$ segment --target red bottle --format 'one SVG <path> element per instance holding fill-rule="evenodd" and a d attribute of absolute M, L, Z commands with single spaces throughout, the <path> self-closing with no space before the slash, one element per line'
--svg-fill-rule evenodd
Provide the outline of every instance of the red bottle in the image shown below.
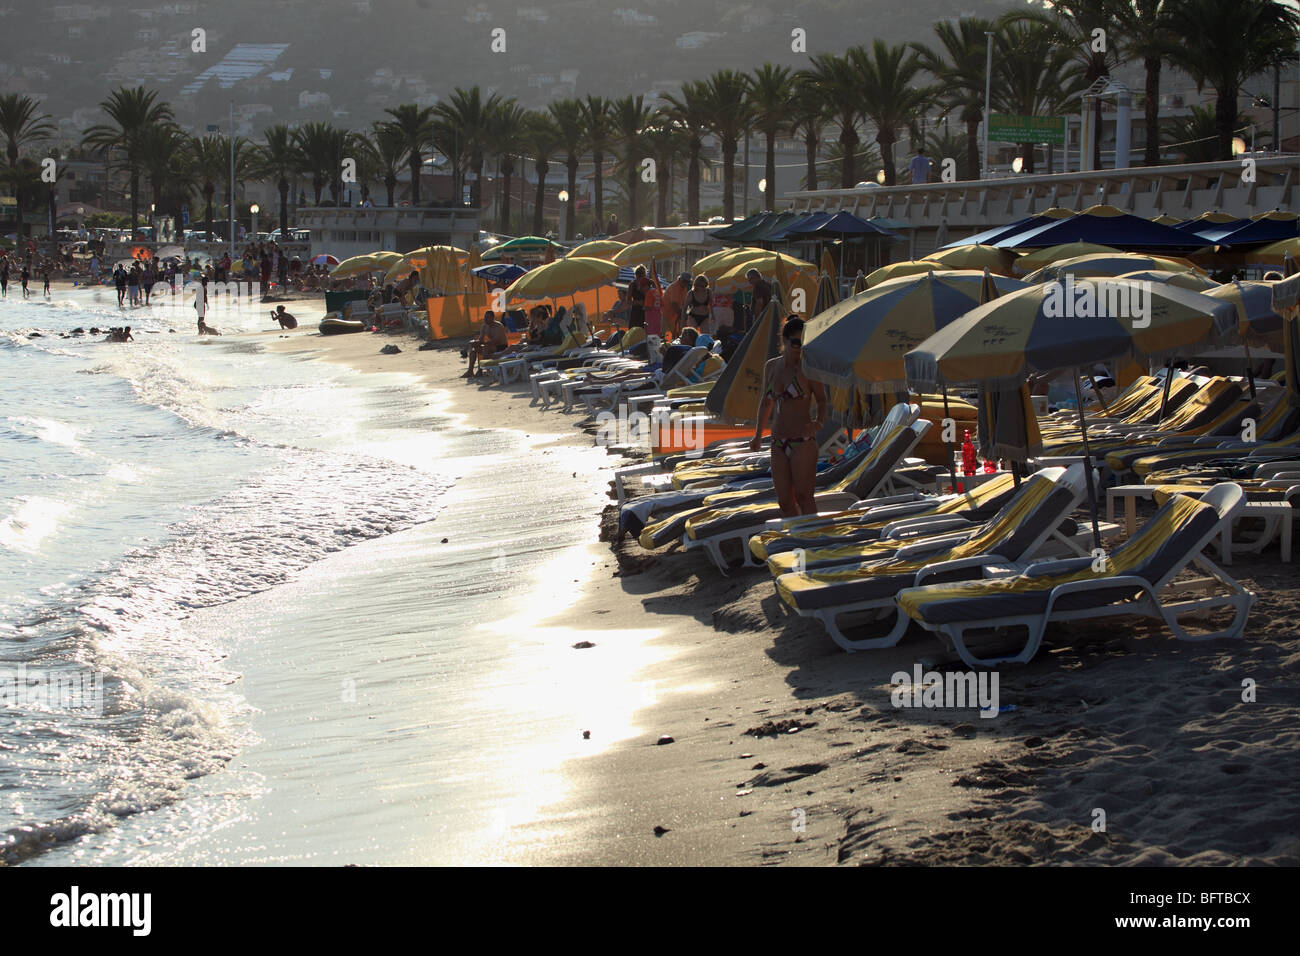
<path fill-rule="evenodd" d="M 964 439 L 962 449 L 963 464 L 962 471 L 963 475 L 970 476 L 976 474 L 976 455 L 974 447 L 970 439 L 969 432 L 967 429 L 964 434 Z"/>
<path fill-rule="evenodd" d="M 989 474 L 994 473 L 997 469 L 996 463 L 991 460 L 985 460 L 983 468 L 984 473 Z"/>

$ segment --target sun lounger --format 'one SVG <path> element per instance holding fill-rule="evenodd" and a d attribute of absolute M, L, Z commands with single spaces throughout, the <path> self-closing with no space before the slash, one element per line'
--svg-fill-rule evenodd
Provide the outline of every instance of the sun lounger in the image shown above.
<path fill-rule="evenodd" d="M 834 641 L 845 650 L 873 649 L 895 645 L 907 629 L 909 618 L 894 604 L 897 591 L 931 580 L 964 580 L 982 577 L 984 567 L 1023 568 L 1082 500 L 1085 493 L 1083 465 L 1042 470 L 1026 481 L 1008 504 L 985 523 L 955 535 L 939 535 L 914 541 L 879 541 L 866 546 L 882 556 L 816 570 L 797 570 L 775 578 L 778 596 L 799 615 L 820 620 Z M 894 618 L 893 626 L 885 635 L 853 638 L 843 633 L 841 618 L 865 613 Z"/>
<path fill-rule="evenodd" d="M 1205 640 L 1221 637 L 1241 637 L 1254 596 L 1202 553 L 1241 509 L 1245 498 L 1239 485 L 1223 483 L 1211 489 L 1198 501 L 1181 494 L 1171 497 L 1135 536 L 1116 549 L 1099 569 L 1095 559 L 1081 558 L 1041 563 L 1013 576 L 963 583 L 942 583 L 906 589 L 898 595 L 898 605 L 913 621 L 946 639 L 969 667 L 1028 662 L 1037 653 L 1048 623 L 1098 618 L 1110 615 L 1135 614 L 1161 619 L 1182 640 Z M 1013 653 L 980 658 L 968 647 L 966 634 L 973 629 L 1024 627 L 1029 631 L 1023 647 Z M 1219 583 L 1227 594 L 1175 601 L 1173 580 L 1191 563 L 1210 576 L 1197 584 Z M 1228 626 L 1211 634 L 1191 635 L 1178 623 L 1180 614 L 1230 607 L 1234 615 Z"/>
<path fill-rule="evenodd" d="M 782 514 L 774 490 L 756 500 L 732 501 L 725 495 L 709 496 L 702 507 L 687 512 L 684 522 L 679 514 L 672 524 L 680 525 L 682 545 L 687 549 L 704 548 L 715 565 L 725 574 L 730 567 L 721 549 L 730 541 L 739 545 L 743 566 L 754 567 L 747 545 L 748 537 L 763 530 L 767 521 Z M 884 437 L 846 477 L 829 488 L 813 496 L 818 510 L 843 510 L 860 501 L 891 493 L 894 472 L 932 425 L 928 420 L 919 420 Z M 649 540 L 662 539 L 662 528 L 652 532 L 648 527 L 641 538 L 643 544 Z"/>

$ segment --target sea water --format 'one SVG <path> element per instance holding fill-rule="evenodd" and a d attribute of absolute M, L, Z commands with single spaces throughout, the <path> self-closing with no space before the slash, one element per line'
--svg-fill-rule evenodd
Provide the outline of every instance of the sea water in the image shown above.
<path fill-rule="evenodd" d="M 95 701 L 52 694 L 0 699 L 0 860 L 7 862 L 311 862 L 344 845 L 359 862 L 484 859 L 473 833 L 501 825 L 501 811 L 518 792 L 519 747 L 533 737 L 577 737 L 570 702 L 517 690 L 548 670 L 547 649 L 491 624 L 492 603 L 537 583 L 549 559 L 591 539 L 600 477 L 596 449 L 541 450 L 524 493 L 532 497 L 582 469 L 589 479 L 582 492 L 551 506 L 552 526 L 522 534 L 509 526 L 510 502 L 518 497 L 519 436 L 462 428 L 430 393 L 405 376 L 370 375 L 266 350 L 250 340 L 199 339 L 189 316 L 176 308 L 119 310 L 111 292 L 83 289 L 25 302 L 12 294 L 0 306 L 0 682 L 58 687 L 57 677 L 89 677 Z M 282 848 L 212 835 L 256 819 L 270 784 L 244 761 L 261 746 L 281 749 L 274 766 L 294 770 L 294 741 L 261 737 L 269 726 L 276 738 L 301 736 L 302 775 L 347 785 L 347 794 L 296 797 L 308 823 Z M 503 477 L 460 509 L 469 520 L 434 522 L 455 487 L 486 468 Z M 441 814 L 467 844 L 411 836 L 408 818 Z M 226 332 L 267 328 L 261 308 L 208 318 Z M 116 345 L 72 330 L 129 323 L 136 342 Z M 349 815 L 331 800 L 385 811 Z M 321 737 L 337 714 L 338 740 Z M 355 715 L 358 683 L 366 715 Z M 332 815 L 354 818 L 352 832 Z"/>

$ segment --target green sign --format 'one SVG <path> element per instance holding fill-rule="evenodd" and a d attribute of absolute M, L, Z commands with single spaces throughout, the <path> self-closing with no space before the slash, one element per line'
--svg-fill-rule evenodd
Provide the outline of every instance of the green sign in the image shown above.
<path fill-rule="evenodd" d="M 1043 143 L 1055 145 L 1065 145 L 1066 118 L 1062 116 L 1035 116 L 991 114 L 989 124 L 989 139 L 993 141 L 1016 143 Z"/>

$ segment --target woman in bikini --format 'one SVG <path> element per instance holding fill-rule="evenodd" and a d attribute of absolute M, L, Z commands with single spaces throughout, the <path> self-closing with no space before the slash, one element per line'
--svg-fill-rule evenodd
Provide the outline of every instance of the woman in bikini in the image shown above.
<path fill-rule="evenodd" d="M 712 295 L 706 275 L 697 275 L 692 286 L 686 297 L 685 306 L 686 325 L 694 326 L 701 332 L 712 331 L 705 327 L 711 316 Z"/>
<path fill-rule="evenodd" d="M 759 450 L 765 425 L 771 415 L 771 471 L 782 514 L 788 516 L 816 514 L 814 488 L 818 450 L 816 438 L 825 422 L 829 406 L 823 384 L 809 379 L 802 371 L 802 344 L 804 322 L 795 315 L 786 320 L 782 330 L 783 351 L 781 355 L 769 361 L 764 368 L 764 389 L 758 411 L 756 433 L 750 445 L 751 450 Z M 815 398 L 818 417 L 811 418 L 811 404 Z"/>

